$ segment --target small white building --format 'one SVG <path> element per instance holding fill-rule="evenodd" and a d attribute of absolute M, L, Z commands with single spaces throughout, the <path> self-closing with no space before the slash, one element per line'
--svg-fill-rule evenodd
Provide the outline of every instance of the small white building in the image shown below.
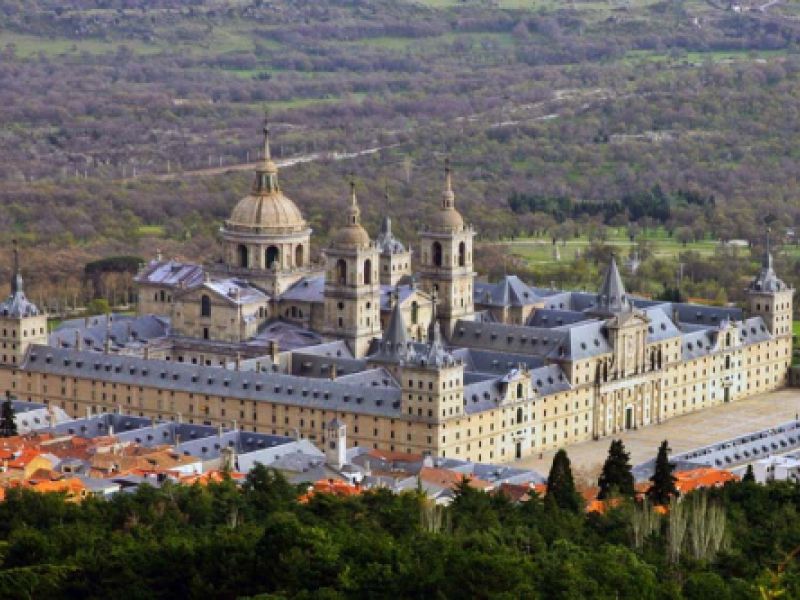
<path fill-rule="evenodd" d="M 771 481 L 791 481 L 795 482 L 800 481 L 800 459 L 795 455 L 784 455 L 780 456 L 771 456 L 752 463 L 754 476 L 757 482 L 762 484 Z"/>

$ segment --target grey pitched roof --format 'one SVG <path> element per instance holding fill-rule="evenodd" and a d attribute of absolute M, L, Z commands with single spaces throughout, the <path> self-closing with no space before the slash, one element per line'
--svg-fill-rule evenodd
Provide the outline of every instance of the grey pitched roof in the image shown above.
<path fill-rule="evenodd" d="M 87 349 L 103 350 L 107 333 L 112 347 L 119 348 L 132 343 L 143 342 L 167 336 L 169 332 L 170 323 L 168 318 L 154 315 L 146 315 L 136 316 L 116 314 L 87 317 L 83 319 L 72 319 L 62 322 L 58 328 L 49 335 L 49 342 L 51 346 L 68 348 L 75 347 L 76 338 L 80 337 L 82 348 Z"/>
<path fill-rule="evenodd" d="M 612 256 L 610 263 L 605 272 L 602 284 L 596 298 L 596 303 L 590 310 L 591 313 L 605 316 L 612 316 L 621 313 L 630 311 L 632 307 L 623 283 L 615 258 Z"/>
<path fill-rule="evenodd" d="M 382 339 L 377 344 L 377 351 L 370 358 L 377 361 L 399 362 L 405 358 L 407 354 L 409 341 L 401 309 L 400 303 L 396 302 L 391 314 L 387 328 L 383 333 Z"/>
<path fill-rule="evenodd" d="M 417 287 L 415 283 L 407 283 L 409 284 L 387 285 L 380 285 L 380 311 L 386 311 L 391 310 L 392 306 L 390 300 L 394 294 L 394 301 L 403 306 L 411 296 L 416 293 L 420 293 L 423 297 L 428 298 L 428 295 Z"/>
<path fill-rule="evenodd" d="M 585 321 L 590 318 L 582 312 L 576 311 L 553 309 L 539 309 L 534 311 L 526 324 L 534 327 L 556 327 Z"/>
<path fill-rule="evenodd" d="M 148 385 L 167 390 L 183 391 L 256 401 L 264 401 L 331 410 L 345 410 L 358 413 L 382 415 L 398 415 L 400 410 L 400 391 L 392 388 L 370 388 L 367 394 L 363 387 L 329 380 L 275 373 L 244 371 L 232 371 L 217 367 L 145 359 L 129 356 L 84 352 L 36 345 L 31 347 L 21 368 L 36 372 L 75 377 L 90 377 L 98 380 L 133 386 Z"/>
<path fill-rule="evenodd" d="M 185 289 L 189 289 L 201 284 L 204 280 L 204 271 L 202 266 L 189 263 L 183 263 L 173 260 L 163 261 L 153 260 L 136 276 L 135 281 L 140 284 L 146 284 Z"/>
<path fill-rule="evenodd" d="M 684 333 L 681 340 L 682 360 L 689 360 L 710 354 L 717 349 L 717 335 L 715 331 L 707 329 L 688 333 Z"/>
<path fill-rule="evenodd" d="M 605 324 L 600 321 L 593 320 L 564 326 L 557 328 L 565 333 L 564 337 L 560 343 L 550 351 L 549 356 L 554 359 L 579 360 L 602 354 L 610 353 L 612 349 L 605 335 Z"/>
<path fill-rule="evenodd" d="M 523 306 L 541 302 L 542 298 L 531 287 L 526 284 L 516 275 L 506 275 L 495 284 L 483 283 L 475 283 L 473 294 L 476 303 L 488 306 Z"/>
<path fill-rule="evenodd" d="M 318 276 L 304 277 L 289 288 L 279 296 L 279 300 L 283 300 L 309 302 L 317 302 L 322 303 L 324 300 L 324 290 L 325 278 L 323 274 Z"/>
<path fill-rule="evenodd" d="M 743 316 L 742 310 L 738 308 L 708 306 L 696 304 L 682 303 L 672 303 L 670 306 L 679 323 L 691 323 L 718 326 L 725 321 L 738 321 L 742 320 Z"/>
<path fill-rule="evenodd" d="M 534 390 L 540 395 L 547 395 L 571 389 L 571 385 L 568 379 L 559 365 L 549 364 L 530 371 L 530 376 Z"/>
<path fill-rule="evenodd" d="M 521 364 L 531 369 L 544 365 L 542 357 L 474 348 L 457 348 L 450 351 L 454 357 L 462 361 L 465 366 L 465 373 L 482 373 L 500 375 L 505 373 Z"/>
<path fill-rule="evenodd" d="M 316 347 L 322 344 L 322 337 L 315 332 L 294 323 L 288 322 L 281 319 L 276 319 L 268 322 L 261 328 L 257 335 L 247 342 L 250 345 L 262 345 L 276 341 L 278 344 L 279 351 L 292 350 L 302 348 Z"/>
<path fill-rule="evenodd" d="M 254 287 L 244 280 L 232 278 L 227 278 L 223 279 L 212 279 L 204 281 L 201 285 L 206 289 L 214 293 L 228 302 L 237 305 L 242 305 L 260 302 L 267 302 L 270 298 L 266 293 Z"/>
<path fill-rule="evenodd" d="M 648 329 L 647 342 L 652 343 L 666 339 L 680 336 L 681 332 L 665 311 L 662 305 L 657 305 L 653 307 L 645 309 L 645 313 L 649 320 Z"/>
<path fill-rule="evenodd" d="M 513 353 L 540 356 L 548 356 L 567 336 L 567 331 L 556 328 L 540 328 L 521 325 L 508 325 L 500 323 L 483 323 L 463 320 L 459 320 L 456 324 L 451 341 L 456 346 L 481 348 Z"/>

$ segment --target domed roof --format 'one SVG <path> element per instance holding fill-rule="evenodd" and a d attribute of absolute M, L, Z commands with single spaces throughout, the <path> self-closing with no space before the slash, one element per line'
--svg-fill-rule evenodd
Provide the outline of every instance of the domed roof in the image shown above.
<path fill-rule="evenodd" d="M 455 196 L 452 187 L 452 180 L 449 160 L 445 161 L 445 188 L 442 194 L 442 198 L 439 211 L 434 215 L 429 228 L 435 231 L 459 232 L 464 230 L 464 222 L 462 217 L 455 207 Z"/>
<path fill-rule="evenodd" d="M 460 213 L 454 208 L 441 208 L 433 217 L 431 224 L 432 228 L 436 230 L 456 231 L 460 231 L 464 229 L 464 222 Z"/>
<path fill-rule="evenodd" d="M 237 229 L 248 228 L 258 229 L 260 231 L 276 230 L 282 232 L 303 230 L 307 228 L 307 224 L 296 204 L 279 190 L 263 193 L 256 190 L 240 200 L 234 208 L 226 225 Z"/>
<path fill-rule="evenodd" d="M 348 212 L 348 218 L 347 225 L 337 230 L 333 236 L 331 242 L 331 247 L 338 248 L 347 249 L 368 247 L 371 243 L 370 237 L 367 232 L 360 223 L 360 210 L 358 206 L 355 190 L 355 182 L 351 181 L 351 203 Z"/>
<path fill-rule="evenodd" d="M 226 228 L 236 230 L 253 230 L 257 233 L 294 233 L 307 229 L 307 224 L 295 203 L 281 192 L 278 180 L 278 168 L 271 158 L 269 142 L 269 129 L 265 122 L 264 131 L 264 161 L 256 170 L 256 176 L 251 193 L 240 200 L 234 208 L 229 219 L 225 222 Z"/>

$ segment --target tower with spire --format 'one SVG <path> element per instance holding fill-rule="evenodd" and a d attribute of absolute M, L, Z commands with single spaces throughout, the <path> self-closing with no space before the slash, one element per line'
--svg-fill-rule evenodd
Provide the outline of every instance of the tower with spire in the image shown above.
<path fill-rule="evenodd" d="M 253 185 L 249 194 L 239 201 L 221 230 L 224 252 L 224 269 L 215 275 L 245 277 L 271 294 L 279 294 L 304 276 L 309 276 L 311 230 L 296 204 L 283 193 L 279 181 L 277 164 L 272 159 L 270 147 L 270 126 L 265 116 L 263 131 L 263 158 L 256 167 Z"/>
<path fill-rule="evenodd" d="M 791 340 L 792 332 L 793 298 L 794 289 L 789 286 L 778 277 L 774 269 L 769 230 L 766 236 L 766 245 L 759 272 L 747 288 L 746 293 L 749 313 L 754 316 L 761 316 L 772 336 Z"/>
<path fill-rule="evenodd" d="M 391 218 L 388 214 L 389 206 L 389 194 L 387 185 L 385 192 L 385 208 L 387 212 L 382 221 L 379 233 L 375 240 L 380 252 L 380 284 L 395 286 L 403 279 L 411 275 L 411 252 L 393 235 Z"/>
<path fill-rule="evenodd" d="M 474 318 L 473 288 L 474 277 L 473 262 L 473 246 L 474 230 L 465 224 L 462 217 L 455 206 L 455 196 L 452 185 L 452 177 L 449 159 L 445 163 L 445 182 L 439 209 L 420 235 L 421 254 L 420 259 L 420 280 L 423 290 L 430 293 L 436 293 L 438 298 L 437 310 L 445 333 L 450 338 L 457 321 L 461 319 L 470 320 Z"/>
<path fill-rule="evenodd" d="M 20 363 L 28 348 L 32 344 L 47 344 L 48 340 L 47 323 L 47 318 L 34 303 L 27 299 L 24 290 L 24 284 L 20 269 L 19 258 L 19 251 L 15 240 L 13 246 L 13 269 L 9 296 L 0 305 L 0 341 L 3 345 L 0 349 L 0 363 L 6 366 L 16 367 Z"/>
<path fill-rule="evenodd" d="M 360 211 L 356 194 L 355 181 L 351 176 L 350 187 L 350 197 L 346 224 L 338 229 L 325 252 L 326 260 L 324 295 L 324 334 L 332 338 L 345 340 L 355 356 L 362 357 L 366 354 L 373 339 L 381 335 L 380 308 L 379 251 L 360 222 Z"/>

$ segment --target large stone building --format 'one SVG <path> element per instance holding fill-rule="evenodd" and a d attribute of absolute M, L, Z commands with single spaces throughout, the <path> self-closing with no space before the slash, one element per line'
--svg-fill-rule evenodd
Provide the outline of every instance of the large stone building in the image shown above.
<path fill-rule="evenodd" d="M 300 436 L 324 445 L 332 419 L 346 429 L 349 444 L 480 461 L 513 460 L 533 453 L 640 427 L 786 385 L 791 359 L 792 290 L 776 276 L 768 247 L 761 270 L 747 289 L 747 316 L 739 309 L 647 300 L 628 295 L 615 261 L 611 260 L 597 293 L 563 291 L 532 286 L 511 275 L 495 283 L 476 283 L 473 268 L 473 232 L 456 208 L 449 166 L 438 214 L 420 234 L 418 278 L 411 274 L 410 255 L 385 223 L 375 242 L 362 226 L 355 186 L 351 186 L 350 207 L 318 266 L 309 260 L 310 233 L 300 211 L 280 190 L 265 131 L 265 163 L 258 168 L 253 192 L 237 205 L 222 231 L 224 263 L 207 266 L 155 259 L 139 274 L 140 316 L 66 323 L 44 344 L 44 321 L 21 294 L 21 281 L 15 281 L 2 324 L 14 339 L 0 370 L 0 392 L 8 390 L 21 399 L 54 405 L 74 415 L 111 411 L 170 420 L 230 426 L 271 434 Z"/>

